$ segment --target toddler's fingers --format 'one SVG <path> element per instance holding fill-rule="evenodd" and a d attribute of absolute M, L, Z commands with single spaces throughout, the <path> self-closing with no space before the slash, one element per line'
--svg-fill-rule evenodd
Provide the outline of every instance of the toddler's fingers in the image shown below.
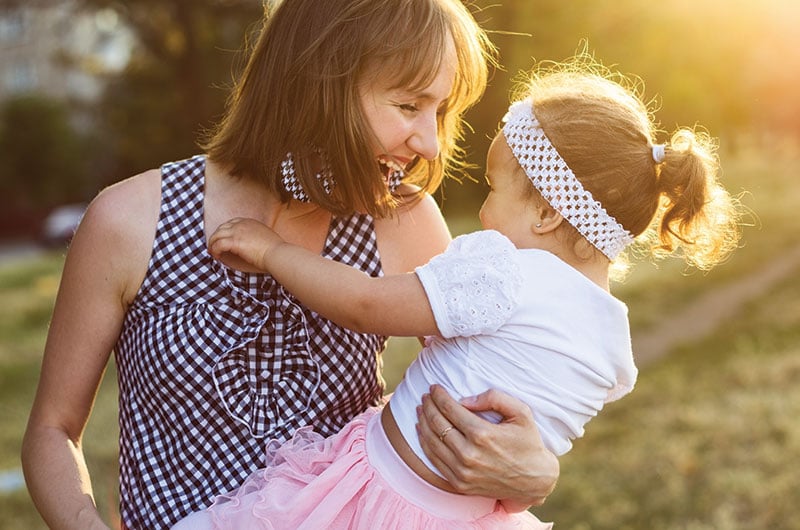
<path fill-rule="evenodd" d="M 232 247 L 232 239 L 223 233 L 217 231 L 209 238 L 209 250 L 212 255 L 217 258 L 226 252 L 230 251 Z"/>

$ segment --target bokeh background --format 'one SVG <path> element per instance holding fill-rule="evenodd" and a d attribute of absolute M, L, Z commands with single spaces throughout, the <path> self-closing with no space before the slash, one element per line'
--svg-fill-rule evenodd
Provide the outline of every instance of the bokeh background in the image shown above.
<path fill-rule="evenodd" d="M 699 124 L 719 140 L 725 181 L 749 211 L 742 246 L 730 261 L 708 274 L 691 273 L 672 261 L 637 266 L 614 292 L 629 305 L 641 376 L 634 394 L 609 406 L 563 459 L 559 488 L 536 514 L 567 529 L 798 529 L 800 477 L 794 470 L 800 454 L 800 240 L 798 173 L 800 124 L 800 39 L 796 35 L 800 6 L 796 0 L 478 0 L 468 3 L 499 49 L 502 68 L 495 71 L 485 97 L 467 116 L 472 127 L 463 144 L 476 168 L 471 179 L 447 182 L 437 196 L 455 235 L 477 227 L 476 213 L 486 191 L 480 174 L 489 140 L 506 106 L 513 78 L 539 61 L 566 59 L 585 44 L 605 64 L 642 78 L 646 98 L 655 98 L 663 108 L 656 114 L 664 130 Z M 244 43 L 258 25 L 263 8 L 260 0 L 0 0 L 0 528 L 44 528 L 25 491 L 19 465 L 19 445 L 37 380 L 44 339 L 64 257 L 65 235 L 50 232 L 46 220 L 57 210 L 69 225 L 69 204 L 78 212 L 104 186 L 158 165 L 198 153 L 196 138 L 220 116 L 231 81 L 242 64 Z M 85 441 L 100 510 L 113 522 L 116 511 L 116 384 L 112 365 L 107 373 Z M 393 340 L 384 358 L 384 375 L 391 389 L 416 349 L 414 342 Z"/>

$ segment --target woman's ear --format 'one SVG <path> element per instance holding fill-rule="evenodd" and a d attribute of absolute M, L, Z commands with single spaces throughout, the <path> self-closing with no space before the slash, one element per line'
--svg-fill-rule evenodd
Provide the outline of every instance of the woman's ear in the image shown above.
<path fill-rule="evenodd" d="M 535 234 L 542 235 L 551 232 L 560 226 L 563 219 L 561 214 L 551 206 L 548 204 L 537 207 L 537 219 L 533 225 L 532 229 Z"/>

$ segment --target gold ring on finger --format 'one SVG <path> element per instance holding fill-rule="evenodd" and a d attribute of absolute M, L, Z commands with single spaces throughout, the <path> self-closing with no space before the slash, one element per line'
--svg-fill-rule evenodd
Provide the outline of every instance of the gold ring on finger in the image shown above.
<path fill-rule="evenodd" d="M 453 429 L 453 426 L 449 426 L 444 429 L 441 432 L 438 436 L 441 441 L 444 442 L 444 439 L 449 432 Z"/>

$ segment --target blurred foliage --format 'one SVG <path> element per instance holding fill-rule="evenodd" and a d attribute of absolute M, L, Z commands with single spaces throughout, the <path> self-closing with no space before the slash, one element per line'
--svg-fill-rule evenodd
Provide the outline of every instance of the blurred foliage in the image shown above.
<path fill-rule="evenodd" d="M 76 133 L 70 124 L 68 109 L 62 102 L 34 95 L 17 97 L 4 101 L 0 107 L 0 152 L 3 162 L 0 166 L 0 193 L 7 202 L 8 208 L 21 209 L 44 205 L 49 206 L 65 201 L 75 200 L 87 186 L 86 178 L 87 172 L 85 161 L 86 145 L 83 138 Z"/>
<path fill-rule="evenodd" d="M 263 9 L 259 1 L 247 0 L 140 0 L 136 2 L 124 2 L 113 0 L 78 0 L 84 10 L 113 8 L 136 36 L 137 48 L 126 70 L 118 77 L 110 80 L 97 112 L 97 123 L 108 143 L 105 147 L 110 155 L 111 162 L 107 178 L 114 181 L 170 161 L 196 154 L 200 149 L 195 145 L 199 135 L 221 115 L 234 72 L 248 29 L 260 20 Z"/>
<path fill-rule="evenodd" d="M 800 17 L 800 3 L 789 0 L 665 0 L 656 3 L 645 0 L 618 0 L 614 2 L 541 0 L 472 0 L 477 20 L 489 31 L 500 52 L 502 69 L 496 72 L 484 98 L 467 116 L 475 132 L 466 137 L 472 163 L 481 169 L 493 133 L 508 104 L 513 80 L 522 72 L 529 71 L 539 61 L 562 61 L 575 53 L 584 41 L 600 62 L 643 80 L 646 100 L 654 98 L 659 109 L 656 114 L 663 130 L 672 132 L 679 126 L 701 125 L 729 151 L 744 145 L 770 145 L 782 138 L 800 137 L 800 99 L 796 96 L 800 80 L 800 45 L 793 26 Z M 485 192 L 479 168 L 473 173 L 478 183 L 445 186 L 444 213 L 476 212 Z"/>
<path fill-rule="evenodd" d="M 502 68 L 495 71 L 485 97 L 467 116 L 474 130 L 465 141 L 475 182 L 447 183 L 438 195 L 446 214 L 475 213 L 484 193 L 481 175 L 489 140 L 506 108 L 513 79 L 542 60 L 562 60 L 574 54 L 584 41 L 601 62 L 627 73 L 635 73 L 645 81 L 645 98 L 654 98 L 663 108 L 657 116 L 666 131 L 699 123 L 731 149 L 745 143 L 770 143 L 777 137 L 797 137 L 800 133 L 800 105 L 795 88 L 800 85 L 800 52 L 793 26 L 800 17 L 800 3 L 788 0 L 662 0 L 619 0 L 615 2 L 540 0 L 470 0 L 466 1 L 499 48 Z M 23 193 L 21 200 L 49 201 L 66 189 L 82 190 L 80 171 L 84 172 L 93 194 L 102 186 L 169 161 L 196 154 L 198 135 L 220 117 L 231 81 L 242 64 L 247 33 L 258 29 L 263 9 L 262 0 L 74 0 L 81 10 L 113 9 L 136 36 L 136 48 L 127 69 L 110 79 L 102 100 L 90 111 L 94 117 L 90 152 L 67 146 L 61 151 L 86 154 L 84 167 L 63 159 L 67 154 L 40 150 L 35 156 L 45 168 L 58 167 L 67 187 L 47 186 L 47 191 Z M 67 131 L 32 131 L 44 136 L 57 134 L 68 142 L 76 141 Z M 38 120 L 26 126 L 32 129 L 53 127 L 52 120 Z M 0 149 L 3 160 L 11 146 Z"/>

